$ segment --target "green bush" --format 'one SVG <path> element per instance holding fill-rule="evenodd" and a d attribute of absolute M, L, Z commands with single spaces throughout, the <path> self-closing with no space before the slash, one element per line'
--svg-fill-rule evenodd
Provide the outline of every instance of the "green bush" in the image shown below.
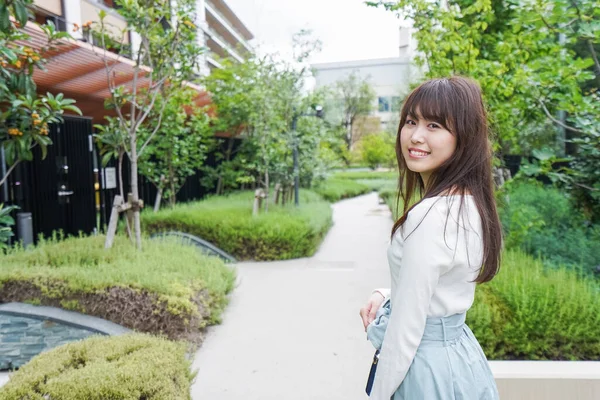
<path fill-rule="evenodd" d="M 232 290 L 235 278 L 234 272 L 219 259 L 202 255 L 194 247 L 182 245 L 170 240 L 156 241 L 145 240 L 143 251 L 138 251 L 126 238 L 118 237 L 112 249 L 104 249 L 104 236 L 42 241 L 34 249 L 15 249 L 0 257 L 0 302 L 19 301 L 65 308 L 104 318 L 138 331 L 165 334 L 172 338 L 185 338 L 193 341 L 200 329 L 206 325 L 218 322 L 227 301 L 226 294 Z"/>
<path fill-rule="evenodd" d="M 554 188 L 531 182 L 515 182 L 508 186 L 507 195 L 501 203 L 500 214 L 505 234 L 506 248 L 519 248 L 532 255 L 541 258 L 547 263 L 554 265 L 564 265 L 589 273 L 600 264 L 600 227 L 589 224 L 584 218 L 583 213 L 576 209 L 568 197 L 562 192 Z"/>
<path fill-rule="evenodd" d="M 359 143 L 360 151 L 363 162 L 367 164 L 370 168 L 375 169 L 381 165 L 393 165 L 396 157 L 394 142 L 394 138 L 384 132 L 381 133 L 371 134 L 362 137 Z"/>
<path fill-rule="evenodd" d="M 480 342 L 488 358 L 501 360 L 596 360 L 600 358 L 600 299 L 598 288 L 589 280 L 580 278 L 575 272 L 563 268 L 545 269 L 541 261 L 535 259 L 519 251 L 506 251 L 503 256 L 502 266 L 499 275 L 489 283 L 478 286 L 474 305 L 468 313 L 467 322 Z"/>
<path fill-rule="evenodd" d="M 390 191 L 395 191 L 398 185 L 398 179 L 358 179 L 353 181 L 367 186 L 372 190 L 380 193 Z"/>
<path fill-rule="evenodd" d="M 178 205 L 174 208 L 162 210 L 156 213 L 146 211 L 142 213 L 143 228 L 149 233 L 173 230 L 181 231 L 198 236 L 210 242 L 241 260 L 283 260 L 311 256 L 317 249 L 332 223 L 332 213 L 330 205 L 314 192 L 302 190 L 300 194 L 300 207 L 296 208 L 292 202 L 284 206 L 274 204 L 270 200 L 268 213 L 263 211 L 257 216 L 252 216 L 253 192 L 243 192 L 225 196 L 212 197 L 202 201 Z"/>
<path fill-rule="evenodd" d="M 190 399 L 190 387 L 195 375 L 190 371 L 191 363 L 185 358 L 185 345 L 147 335 L 136 334 L 130 335 L 107 337 L 92 337 L 82 341 L 67 344 L 38 355 L 13 375 L 9 381 L 0 391 L 0 397 L 5 400 L 39 400 L 50 399 L 73 400 L 94 400 L 117 399 L 122 400 L 157 399 Z"/>
<path fill-rule="evenodd" d="M 347 198 L 355 197 L 367 193 L 372 190 L 368 186 L 351 180 L 339 179 L 328 179 L 313 189 L 328 201 L 335 202 Z"/>
<path fill-rule="evenodd" d="M 398 181 L 398 171 L 346 171 L 344 172 L 338 172 L 333 174 L 332 178 L 337 180 L 340 179 L 360 180 L 367 179 L 376 179 L 393 180 Z"/>

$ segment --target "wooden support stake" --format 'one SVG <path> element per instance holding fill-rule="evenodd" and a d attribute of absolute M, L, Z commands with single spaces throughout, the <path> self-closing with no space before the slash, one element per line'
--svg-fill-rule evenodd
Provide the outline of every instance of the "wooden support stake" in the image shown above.
<path fill-rule="evenodd" d="M 253 209 L 253 216 L 254 216 L 258 215 L 259 211 L 262 206 L 262 202 L 266 195 L 264 191 L 265 190 L 258 188 L 260 189 L 256 189 L 255 193 L 255 197 Z"/>
<path fill-rule="evenodd" d="M 116 195 L 114 199 L 109 222 L 105 244 L 105 249 L 111 248 L 113 244 L 116 232 L 119 215 L 119 207 L 122 205 L 123 199 L 120 195 Z"/>
<path fill-rule="evenodd" d="M 275 185 L 274 192 L 274 204 L 279 204 L 281 189 L 281 185 L 282 184 L 278 183 Z"/>
<path fill-rule="evenodd" d="M 131 237 L 132 243 L 134 240 L 134 233 L 133 212 L 133 197 L 132 193 L 128 193 L 128 200 L 126 204 L 128 205 L 128 208 L 126 212 L 127 223 L 130 228 L 131 233 L 132 233 Z"/>

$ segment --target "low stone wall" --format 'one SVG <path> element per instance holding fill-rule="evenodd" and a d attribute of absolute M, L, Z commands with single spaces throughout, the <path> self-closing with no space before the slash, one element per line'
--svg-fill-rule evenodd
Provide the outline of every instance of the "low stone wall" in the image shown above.
<path fill-rule="evenodd" d="M 84 339 L 92 335 L 116 335 L 130 332 L 130 330 L 114 323 L 102 319 L 60 309 L 52 307 L 35 306 L 21 303 L 0 304 L 0 370 L 14 369 L 21 366 L 40 353 L 55 347 L 74 341 Z"/>
<path fill-rule="evenodd" d="M 490 361 L 490 365 L 496 381 L 501 399 L 520 400 L 563 400 L 567 399 L 586 400 L 600 400 L 600 361 Z"/>

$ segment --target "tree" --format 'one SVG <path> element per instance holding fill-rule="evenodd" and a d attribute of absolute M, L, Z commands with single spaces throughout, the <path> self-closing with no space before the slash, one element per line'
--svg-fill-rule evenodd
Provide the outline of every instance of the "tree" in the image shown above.
<path fill-rule="evenodd" d="M 0 3 L 0 145 L 4 150 L 8 167 L 7 173 L 0 177 L 0 186 L 5 183 L 9 175 L 20 162 L 33 160 L 33 149 L 39 146 L 44 159 L 47 153 L 47 146 L 53 143 L 48 136 L 50 123 L 61 122 L 64 111 L 71 111 L 81 115 L 81 110 L 74 106 L 74 100 L 64 98 L 63 94 L 54 95 L 49 93 L 42 97 L 37 94 L 33 74 L 35 70 L 44 68 L 44 54 L 58 44 L 59 40 L 70 36 L 64 32 L 58 32 L 51 22 L 40 26 L 48 40 L 38 49 L 20 44 L 30 39 L 23 29 L 27 24 L 36 24 L 28 21 L 32 0 L 5 0 Z"/>
<path fill-rule="evenodd" d="M 194 102 L 195 90 L 184 88 L 170 96 L 167 106 L 162 107 L 162 98 L 157 99 L 157 109 L 163 109 L 163 115 L 161 125 L 155 137 L 140 160 L 140 172 L 150 180 L 156 187 L 158 191 L 155 207 L 156 212 L 160 206 L 161 198 L 165 197 L 173 208 L 176 202 L 176 196 L 188 177 L 193 175 L 201 168 L 212 138 L 212 132 L 209 125 L 210 119 L 204 108 L 194 108 L 189 115 L 185 107 Z M 151 114 L 140 135 L 142 141 L 147 137 L 149 133 L 154 131 L 157 119 Z"/>
<path fill-rule="evenodd" d="M 354 142 L 352 129 L 357 117 L 369 115 L 373 108 L 373 104 L 376 95 L 374 90 L 369 83 L 368 77 L 361 77 L 357 71 L 353 71 L 346 78 L 335 83 L 332 89 L 332 94 L 341 109 L 341 121 L 339 122 L 345 129 L 345 134 L 344 139 L 349 152 Z"/>
<path fill-rule="evenodd" d="M 223 69 L 216 71 L 203 81 L 211 94 L 217 117 L 214 126 L 215 130 L 243 136 L 245 141 L 238 151 L 242 154 L 241 162 L 230 162 L 231 152 L 226 152 L 225 161 L 220 167 L 219 180 L 227 174 L 240 182 L 241 175 L 225 173 L 224 166 L 241 167 L 252 178 L 243 180 L 244 184 L 251 182 L 263 188 L 266 197 L 265 210 L 268 210 L 269 189 L 273 180 L 284 185 L 293 178 L 292 159 L 292 149 L 297 138 L 290 128 L 295 115 L 301 114 L 307 104 L 303 103 L 302 88 L 303 80 L 308 70 L 305 61 L 310 54 L 320 48 L 320 42 L 311 38 L 309 31 L 302 31 L 293 36 L 294 62 L 290 63 L 272 54 L 251 57 L 244 63 L 237 64 L 225 60 Z M 303 122 L 299 122 L 299 130 Z"/>
<path fill-rule="evenodd" d="M 597 93 L 600 76 L 599 46 L 600 40 L 600 0 L 505 0 L 501 1 L 481 0 L 450 0 L 443 4 L 422 0 L 403 0 L 395 2 L 370 2 L 371 6 L 383 6 L 413 21 L 419 54 L 418 61 L 427 68 L 427 78 L 459 74 L 474 77 L 481 84 L 493 127 L 498 136 L 497 148 L 503 154 L 531 152 L 536 146 L 545 145 L 555 149 L 559 157 L 565 153 L 565 142 L 578 144 L 578 150 L 572 152 L 572 175 L 562 179 L 573 193 L 578 194 L 579 202 L 600 221 L 600 177 L 596 174 L 600 151 L 600 141 L 596 127 L 600 125 L 600 106 Z M 552 123 L 551 134 L 539 127 Z M 538 134 L 543 135 L 550 143 L 542 143 Z"/>
<path fill-rule="evenodd" d="M 119 14 L 124 18 L 127 25 L 126 31 L 121 32 L 122 38 L 114 38 L 113 30 L 105 21 L 106 14 L 102 10 L 99 14 L 99 22 L 90 27 L 100 39 L 100 46 L 103 50 L 103 56 L 111 96 L 106 102 L 107 107 L 115 110 L 120 129 L 125 135 L 126 150 L 131 166 L 131 175 L 130 182 L 132 198 L 121 210 L 128 209 L 133 211 L 133 222 L 136 246 L 141 249 L 140 204 L 138 186 L 138 162 L 161 127 L 163 113 L 169 99 L 193 74 L 197 65 L 197 60 L 202 50 L 196 44 L 197 27 L 193 23 L 196 4 L 194 0 L 180 0 L 176 2 L 157 0 L 140 1 L 136 0 L 117 0 Z M 106 55 L 109 50 L 115 47 L 115 42 L 122 43 L 127 32 L 137 33 L 141 38 L 138 48 L 132 49 L 134 55 L 133 78 L 130 87 L 118 85 L 115 71 L 116 63 L 110 63 Z M 140 141 L 140 132 L 151 112 L 156 120 L 151 131 Z M 111 221 L 107 238 L 106 247 L 110 247 L 116 223 Z M 156 103 L 160 94 L 163 99 L 160 110 Z"/>
<path fill-rule="evenodd" d="M 372 134 L 364 136 L 359 143 L 362 157 L 364 162 L 372 169 L 377 169 L 381 164 L 392 165 L 395 158 L 395 150 L 392 138 L 384 132 Z"/>

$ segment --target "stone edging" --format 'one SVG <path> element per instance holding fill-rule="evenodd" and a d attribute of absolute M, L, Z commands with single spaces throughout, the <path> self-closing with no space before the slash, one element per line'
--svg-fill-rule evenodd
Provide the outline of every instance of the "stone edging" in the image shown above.
<path fill-rule="evenodd" d="M 0 315 L 6 315 L 36 319 L 41 320 L 47 320 L 105 335 L 119 335 L 133 332 L 131 330 L 109 321 L 103 319 L 53 307 L 42 306 L 38 306 L 22 303 L 13 302 L 11 303 L 0 304 Z"/>

